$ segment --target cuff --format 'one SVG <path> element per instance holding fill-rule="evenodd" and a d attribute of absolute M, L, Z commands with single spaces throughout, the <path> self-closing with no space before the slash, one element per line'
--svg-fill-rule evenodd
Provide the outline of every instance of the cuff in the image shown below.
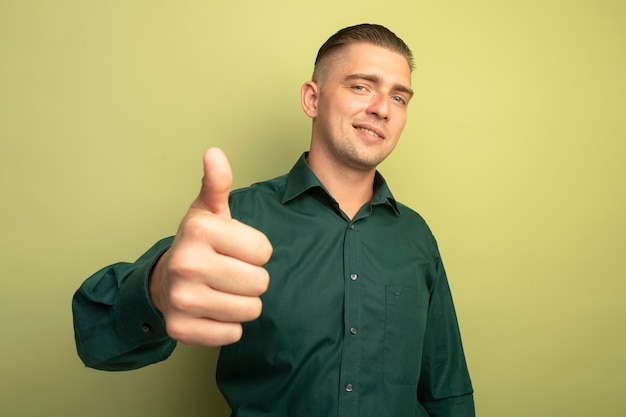
<path fill-rule="evenodd" d="M 165 328 L 165 322 L 162 315 L 154 306 L 149 295 L 148 282 L 150 273 L 159 258 L 171 246 L 172 238 L 167 238 L 158 242 L 136 262 L 141 266 L 126 278 L 120 289 L 116 323 L 120 326 L 118 330 L 126 336 L 127 340 L 136 342 L 132 344 L 138 345 L 153 341 L 169 338 Z"/>

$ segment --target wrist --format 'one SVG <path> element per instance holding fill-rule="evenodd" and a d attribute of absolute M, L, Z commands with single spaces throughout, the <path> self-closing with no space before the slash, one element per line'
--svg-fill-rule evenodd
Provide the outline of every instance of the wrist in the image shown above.
<path fill-rule="evenodd" d="M 151 301 L 155 308 L 163 315 L 163 304 L 161 294 L 161 288 L 163 280 L 163 275 L 166 269 L 166 259 L 169 253 L 169 249 L 163 253 L 154 265 L 149 275 L 148 282 L 148 288 Z"/>

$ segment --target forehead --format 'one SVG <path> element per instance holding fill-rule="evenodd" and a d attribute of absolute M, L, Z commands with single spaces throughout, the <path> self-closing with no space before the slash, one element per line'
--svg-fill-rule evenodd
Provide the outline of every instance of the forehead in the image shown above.
<path fill-rule="evenodd" d="M 336 80 L 344 78 L 352 74 L 359 73 L 376 75 L 394 82 L 410 85 L 411 79 L 411 73 L 409 64 L 405 57 L 400 53 L 387 48 L 367 43 L 354 43 L 339 48 L 326 58 L 329 60 L 325 63 L 326 68 L 325 72 L 327 78 Z"/>

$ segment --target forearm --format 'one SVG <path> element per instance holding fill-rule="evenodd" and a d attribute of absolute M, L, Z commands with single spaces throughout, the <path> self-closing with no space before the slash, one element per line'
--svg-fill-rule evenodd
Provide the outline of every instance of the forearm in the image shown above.
<path fill-rule="evenodd" d="M 472 392 L 464 395 L 454 397 L 444 398 L 436 400 L 426 401 L 422 403 L 427 410 L 429 417 L 475 417 L 475 406 Z"/>
<path fill-rule="evenodd" d="M 175 342 L 167 336 L 162 316 L 152 305 L 147 286 L 148 277 L 152 268 L 161 255 L 171 245 L 171 238 L 159 242 L 134 263 L 120 263 L 104 268 L 86 280 L 74 295 L 72 304 L 76 344 L 79 356 L 86 366 L 106 370 L 125 370 L 137 368 L 163 360 L 169 356 L 175 347 Z"/>
<path fill-rule="evenodd" d="M 455 310 L 449 285 L 441 258 L 435 245 L 433 251 L 435 267 L 437 274 L 437 280 L 431 296 L 424 341 L 422 363 L 422 372 L 418 386 L 418 397 L 428 413 L 429 417 L 475 417 L 473 394 L 473 389 L 467 365 Z"/>

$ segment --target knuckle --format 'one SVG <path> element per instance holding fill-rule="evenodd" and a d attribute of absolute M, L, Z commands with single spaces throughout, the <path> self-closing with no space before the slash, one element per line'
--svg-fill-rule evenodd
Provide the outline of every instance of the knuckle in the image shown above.
<path fill-rule="evenodd" d="M 183 325 L 180 320 L 175 319 L 166 320 L 166 331 L 169 336 L 173 339 L 185 343 L 187 337 L 186 326 Z"/>
<path fill-rule="evenodd" d="M 181 224 L 180 228 L 182 232 L 186 234 L 191 233 L 195 234 L 199 230 L 204 230 L 207 226 L 206 217 L 200 215 L 196 212 L 197 213 L 190 213 L 186 216 Z"/>
<path fill-rule="evenodd" d="M 176 250 L 178 251 L 173 251 L 169 259 L 168 268 L 172 275 L 177 276 L 184 276 L 188 273 L 193 269 L 189 261 L 189 257 L 185 255 L 184 251 Z"/>
<path fill-rule="evenodd" d="M 186 311 L 190 309 L 195 305 L 193 293 L 174 287 L 176 288 L 172 288 L 169 294 L 169 304 L 174 310 L 181 311 Z"/>
<path fill-rule="evenodd" d="M 217 215 L 211 213 L 194 211 L 196 212 L 189 212 L 179 226 L 178 234 L 181 238 L 190 240 L 203 239 L 206 237 L 218 232 L 223 227 L 225 219 Z"/>
<path fill-rule="evenodd" d="M 168 261 L 167 268 L 170 275 L 174 280 L 189 279 L 199 274 L 197 273 L 203 269 L 203 262 L 211 255 L 209 251 L 205 251 L 205 257 L 199 256 L 199 249 L 192 247 L 177 247 L 171 254 Z"/>

